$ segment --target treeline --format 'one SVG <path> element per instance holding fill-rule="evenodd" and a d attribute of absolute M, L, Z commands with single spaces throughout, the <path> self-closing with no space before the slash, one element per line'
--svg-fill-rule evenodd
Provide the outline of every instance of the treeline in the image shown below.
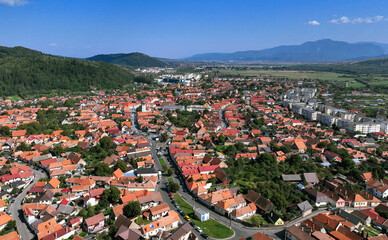
<path fill-rule="evenodd" d="M 127 85 L 133 84 L 133 75 L 124 69 L 114 65 L 102 62 L 93 62 L 77 59 L 57 57 L 43 54 L 29 49 L 20 48 L 4 51 L 8 48 L 0 48 L 0 95 L 5 96 L 17 95 L 24 97 L 33 94 L 42 94 L 51 92 L 52 90 L 65 91 L 89 91 L 93 89 L 109 89 L 125 87 Z"/>

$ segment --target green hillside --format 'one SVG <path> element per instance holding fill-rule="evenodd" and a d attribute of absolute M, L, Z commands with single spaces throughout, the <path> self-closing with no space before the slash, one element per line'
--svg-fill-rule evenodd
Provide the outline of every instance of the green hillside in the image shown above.
<path fill-rule="evenodd" d="M 102 61 L 114 64 L 126 66 L 137 67 L 164 67 L 168 65 L 164 62 L 156 58 L 154 58 L 144 54 L 135 52 L 136 53 L 122 54 L 102 54 L 98 55 L 88 58 L 88 60 L 95 61 Z"/>
<path fill-rule="evenodd" d="M 8 96 L 17 95 L 24 97 L 35 94 L 49 93 L 54 90 L 61 91 L 88 91 L 92 89 L 107 89 L 120 88 L 133 83 L 133 75 L 126 70 L 117 66 L 103 62 L 91 62 L 86 60 L 60 57 L 44 54 L 40 52 L 21 47 L 8 48 L 6 47 L 0 47 L 0 96 Z"/>

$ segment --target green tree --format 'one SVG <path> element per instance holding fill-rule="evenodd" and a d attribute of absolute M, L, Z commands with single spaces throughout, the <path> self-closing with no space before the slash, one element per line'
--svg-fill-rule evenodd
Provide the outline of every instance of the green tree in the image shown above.
<path fill-rule="evenodd" d="M 179 184 L 174 181 L 169 181 L 170 191 L 174 193 L 178 192 L 180 188 Z"/>
<path fill-rule="evenodd" d="M 102 148 L 106 150 L 112 149 L 113 147 L 113 142 L 111 138 L 107 136 L 106 136 L 102 138 L 101 138 L 99 142 Z"/>
<path fill-rule="evenodd" d="M 12 133 L 10 127 L 6 126 L 4 126 L 0 128 L 0 136 L 5 137 L 11 137 L 12 135 Z"/>
<path fill-rule="evenodd" d="M 114 166 L 113 169 L 115 170 L 119 169 L 123 172 L 127 172 L 128 168 L 126 164 L 122 161 L 118 161 Z"/>
<path fill-rule="evenodd" d="M 105 189 L 103 193 L 104 199 L 105 199 L 110 203 L 115 203 L 119 201 L 120 199 L 121 194 L 120 190 L 116 187 L 114 186 L 110 186 L 109 189 Z"/>
<path fill-rule="evenodd" d="M 97 176 L 109 176 L 111 173 L 111 171 L 108 164 L 104 163 L 100 163 L 96 164 L 96 165 L 94 169 L 94 174 Z"/>
<path fill-rule="evenodd" d="M 137 216 L 141 214 L 141 206 L 139 202 L 137 201 L 132 201 L 134 202 L 129 202 L 128 204 L 124 206 L 123 211 L 123 215 L 127 217 L 128 218 L 132 218 Z"/>
<path fill-rule="evenodd" d="M 139 176 L 138 178 L 137 176 L 137 181 L 138 183 L 142 183 L 143 181 L 143 176 Z"/>
<path fill-rule="evenodd" d="M 21 142 L 20 145 L 15 149 L 18 151 L 31 151 L 31 147 L 28 146 L 25 142 Z"/>

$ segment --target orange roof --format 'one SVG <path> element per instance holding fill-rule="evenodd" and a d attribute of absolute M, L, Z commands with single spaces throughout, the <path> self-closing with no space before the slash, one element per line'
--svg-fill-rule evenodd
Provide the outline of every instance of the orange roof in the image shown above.
<path fill-rule="evenodd" d="M 25 136 L 27 131 L 28 130 L 16 130 L 18 131 L 13 131 L 12 133 L 12 137 L 18 137 Z"/>
<path fill-rule="evenodd" d="M 2 226 L 8 223 L 9 222 L 14 220 L 13 218 L 6 213 L 5 212 L 1 212 L 0 215 L 0 226 Z"/>
<path fill-rule="evenodd" d="M 56 178 L 55 177 L 53 178 L 49 181 L 49 184 L 55 188 L 59 188 L 58 187 L 60 183 L 60 181 Z"/>
<path fill-rule="evenodd" d="M 120 170 L 122 169 L 119 168 L 113 172 L 113 175 L 114 177 L 119 179 L 120 178 L 125 174 Z"/>
<path fill-rule="evenodd" d="M 20 240 L 20 239 L 16 231 L 13 231 L 9 233 L 2 236 L 0 236 L 0 240 Z"/>
<path fill-rule="evenodd" d="M 146 233 L 155 229 L 160 228 L 171 225 L 171 224 L 175 222 L 180 221 L 179 215 L 174 211 L 173 210 L 168 213 L 168 216 L 167 216 L 149 224 L 142 227 L 142 232 L 145 233 Z"/>

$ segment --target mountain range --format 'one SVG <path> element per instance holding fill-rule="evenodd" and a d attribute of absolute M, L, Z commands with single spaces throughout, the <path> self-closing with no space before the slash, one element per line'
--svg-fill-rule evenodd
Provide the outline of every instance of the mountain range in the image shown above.
<path fill-rule="evenodd" d="M 298 62 L 302 63 L 325 62 L 336 62 L 360 60 L 376 58 L 388 57 L 388 44 L 385 44 L 373 42 L 367 42 L 349 43 L 341 41 L 336 41 L 329 39 L 322 39 L 322 40 L 306 42 L 299 45 L 285 45 L 267 49 L 259 50 L 240 51 L 232 53 L 209 53 L 197 54 L 187 58 L 184 60 L 195 61 L 205 61 L 228 62 Z"/>

